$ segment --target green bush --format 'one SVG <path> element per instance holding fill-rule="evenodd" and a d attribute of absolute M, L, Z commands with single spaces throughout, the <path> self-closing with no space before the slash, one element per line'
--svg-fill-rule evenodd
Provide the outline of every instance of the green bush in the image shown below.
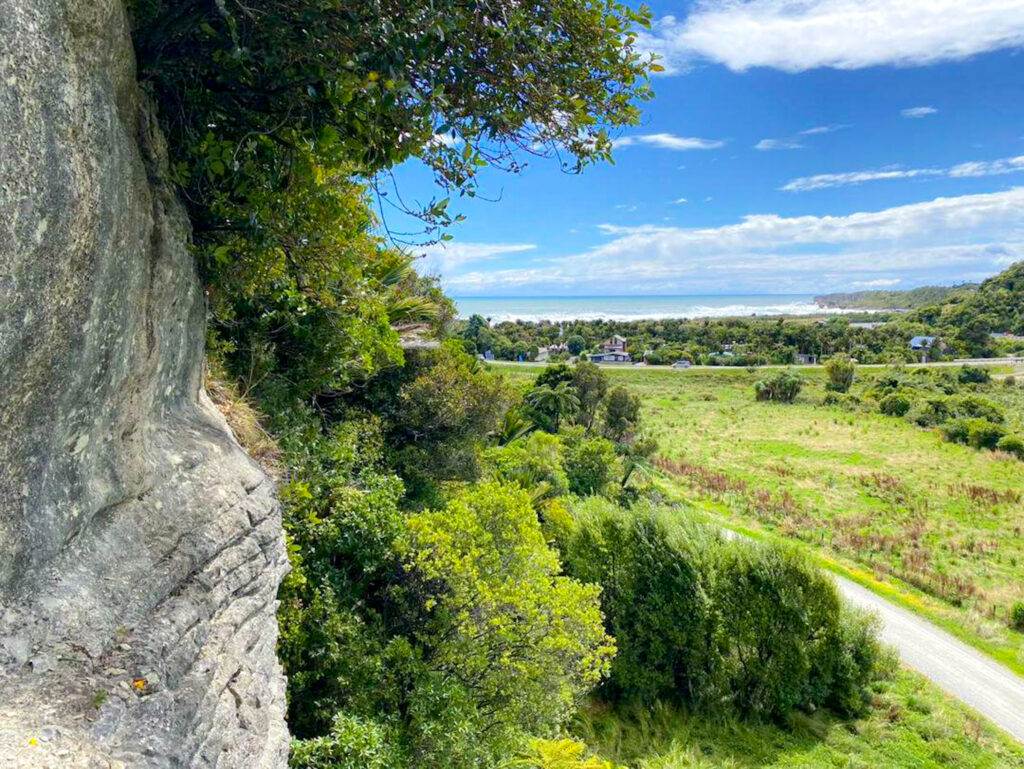
<path fill-rule="evenodd" d="M 577 334 L 569 337 L 566 342 L 569 353 L 573 355 L 578 355 L 586 349 L 586 341 L 583 336 Z"/>
<path fill-rule="evenodd" d="M 716 561 L 714 604 L 721 617 L 725 653 L 724 660 L 735 707 L 742 713 L 763 718 L 780 718 L 793 709 L 826 704 L 845 712 L 859 712 L 867 702 L 865 689 L 880 653 L 870 621 L 864 616 L 845 612 L 832 581 L 794 550 L 732 541 Z"/>
<path fill-rule="evenodd" d="M 952 415 L 948 399 L 944 396 L 936 395 L 915 400 L 907 416 L 910 420 L 922 427 L 930 427 L 939 425 L 949 420 Z"/>
<path fill-rule="evenodd" d="M 785 403 L 793 403 L 803 386 L 803 378 L 794 372 L 782 371 L 770 379 L 757 381 L 754 385 L 755 396 L 758 401 L 771 401 Z"/>
<path fill-rule="evenodd" d="M 564 465 L 570 491 L 581 496 L 601 494 L 615 476 L 617 471 L 617 457 L 613 443 L 603 437 L 585 437 L 581 428 L 575 427 L 564 432 L 566 436 L 563 442 Z"/>
<path fill-rule="evenodd" d="M 989 372 L 986 368 L 964 365 L 959 370 L 957 374 L 958 381 L 961 383 L 986 383 L 991 380 L 991 376 Z"/>
<path fill-rule="evenodd" d="M 1012 374 L 1006 376 L 1003 380 L 1003 386 L 1007 388 L 1012 388 L 1016 386 L 1016 377 Z"/>
<path fill-rule="evenodd" d="M 660 698 L 719 713 L 777 719 L 796 707 L 828 706 L 847 713 L 863 709 L 866 687 L 880 653 L 870 621 L 844 611 L 832 582 L 795 551 L 738 541 L 724 541 L 708 528 L 679 522 L 678 514 L 641 507 L 627 513 L 601 500 L 591 499 L 574 507 L 575 528 L 561 530 L 565 571 L 582 581 L 600 583 L 606 627 L 616 637 L 619 651 L 600 694 L 612 700 L 650 703 Z"/>
<path fill-rule="evenodd" d="M 390 769 L 400 765 L 393 744 L 389 739 L 385 729 L 376 723 L 340 712 L 334 718 L 329 734 L 315 739 L 293 741 L 289 766 L 293 769 Z"/>
<path fill-rule="evenodd" d="M 965 444 L 968 442 L 969 430 L 968 420 L 958 418 L 949 422 L 942 427 L 942 434 L 948 442 Z"/>
<path fill-rule="evenodd" d="M 999 442 L 1006 434 L 1006 430 L 1002 426 L 983 419 L 970 419 L 968 427 L 968 444 L 975 448 L 982 449 L 996 449 Z"/>
<path fill-rule="evenodd" d="M 1000 423 L 1005 422 L 1005 417 L 1001 408 L 992 401 L 980 396 L 970 394 L 954 397 L 950 405 L 953 412 L 957 417 L 984 419 L 991 422 Z"/>
<path fill-rule="evenodd" d="M 618 386 L 609 392 L 604 402 L 602 413 L 603 433 L 608 439 L 618 442 L 628 442 L 639 426 L 641 405 L 640 398 L 625 386 Z"/>
<path fill-rule="evenodd" d="M 1014 435 L 1004 435 L 998 442 L 996 448 L 1001 451 L 1015 455 L 1019 459 L 1024 460 L 1024 438 Z"/>
<path fill-rule="evenodd" d="M 492 468 L 495 476 L 506 483 L 514 483 L 529 492 L 535 500 L 564 495 L 570 487 L 563 465 L 561 440 L 557 436 L 541 431 L 535 431 L 528 436 L 503 447 L 495 447 L 485 451 L 485 459 Z"/>
<path fill-rule="evenodd" d="M 963 443 L 979 449 L 995 449 L 1000 441 L 1006 434 L 1006 430 L 1001 425 L 978 418 L 958 418 L 948 423 L 943 429 L 944 438 L 950 442 Z"/>
<path fill-rule="evenodd" d="M 859 396 L 849 393 L 844 393 L 833 391 L 828 391 L 822 399 L 822 406 L 831 406 L 850 411 L 857 411 L 864 409 L 864 404 Z"/>
<path fill-rule="evenodd" d="M 896 392 L 887 395 L 880 400 L 879 405 L 879 409 L 881 413 L 892 416 L 901 417 L 907 414 L 911 407 L 911 401 L 905 394 Z"/>
<path fill-rule="evenodd" d="M 852 359 L 847 354 L 837 354 L 828 359 L 825 364 L 825 371 L 828 378 L 827 389 L 832 391 L 844 393 L 848 391 L 853 382 L 855 374 L 855 365 Z"/>
<path fill-rule="evenodd" d="M 1011 609 L 1009 618 L 1011 627 L 1020 632 L 1024 632 L 1024 602 L 1019 601 L 1014 603 Z"/>

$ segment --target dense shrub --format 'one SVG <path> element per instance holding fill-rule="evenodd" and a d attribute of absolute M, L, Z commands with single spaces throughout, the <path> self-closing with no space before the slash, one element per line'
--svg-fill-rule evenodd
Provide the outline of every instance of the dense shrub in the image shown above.
<path fill-rule="evenodd" d="M 1007 388 L 1012 388 L 1016 386 L 1016 377 L 1012 374 L 1006 376 L 1003 380 L 1003 386 Z"/>
<path fill-rule="evenodd" d="M 725 694 L 716 670 L 707 662 L 717 658 L 720 641 L 715 630 L 709 567 L 699 564 L 699 550 L 648 511 L 624 511 L 596 498 L 576 507 L 577 531 L 564 548 L 565 570 L 581 580 L 602 586 L 602 606 L 608 632 L 617 639 L 618 653 L 612 664 L 612 674 L 601 690 L 610 699 L 635 699 L 649 704 L 660 698 L 682 697 L 697 702 L 710 702 Z"/>
<path fill-rule="evenodd" d="M 603 404 L 602 417 L 603 434 L 611 440 L 619 442 L 628 442 L 631 436 L 639 426 L 640 416 L 640 398 L 625 386 L 618 386 L 609 392 Z"/>
<path fill-rule="evenodd" d="M 542 431 L 536 431 L 506 446 L 490 449 L 484 454 L 496 477 L 507 483 L 514 483 L 529 492 L 534 499 L 539 499 L 564 495 L 570 487 L 563 465 L 561 440 L 556 436 Z"/>
<path fill-rule="evenodd" d="M 755 398 L 760 401 L 772 401 L 786 403 L 793 403 L 803 386 L 803 379 L 797 373 L 783 370 L 770 379 L 754 382 Z"/>
<path fill-rule="evenodd" d="M 950 405 L 953 412 L 957 417 L 985 419 L 991 422 L 1000 423 L 1005 422 L 1005 417 L 1001 408 L 992 401 L 977 395 L 969 394 L 954 397 L 951 401 Z"/>
<path fill-rule="evenodd" d="M 999 442 L 1006 434 L 1006 430 L 1002 426 L 983 419 L 970 419 L 968 430 L 968 444 L 975 448 L 982 449 L 996 449 Z"/>
<path fill-rule="evenodd" d="M 586 349 L 586 341 L 583 336 L 577 334 L 569 337 L 566 343 L 569 353 L 573 355 L 578 355 Z"/>
<path fill-rule="evenodd" d="M 855 373 L 855 365 L 852 359 L 846 354 L 837 354 L 828 359 L 825 364 L 825 371 L 828 378 L 827 388 L 832 391 L 844 393 L 848 391 L 853 382 Z"/>
<path fill-rule="evenodd" d="M 849 410 L 856 410 L 863 407 L 863 403 L 859 397 L 854 394 L 832 391 L 826 393 L 822 401 L 822 406 L 833 406 Z"/>
<path fill-rule="evenodd" d="M 396 752 L 384 728 L 378 724 L 355 716 L 339 713 L 335 717 L 329 733 L 322 737 L 306 740 L 297 740 L 293 743 L 290 761 L 291 769 L 393 769 L 398 763 Z"/>
<path fill-rule="evenodd" d="M 995 449 L 1000 441 L 1006 434 L 1006 430 L 1001 425 L 978 418 L 958 418 L 948 423 L 943 429 L 944 436 L 948 441 L 967 444 L 977 449 Z"/>
<path fill-rule="evenodd" d="M 915 400 L 907 417 L 912 421 L 922 427 L 930 427 L 939 425 L 951 418 L 952 414 L 949 401 L 944 395 L 935 395 Z"/>
<path fill-rule="evenodd" d="M 1024 633 L 1024 602 L 1019 601 L 1014 603 L 1011 609 L 1009 618 L 1011 627 L 1020 632 Z"/>
<path fill-rule="evenodd" d="M 999 440 L 996 446 L 998 450 L 1015 455 L 1019 459 L 1024 460 L 1024 438 L 1014 435 L 1006 435 Z"/>
<path fill-rule="evenodd" d="M 410 495 L 427 497 L 438 480 L 473 480 L 479 476 L 478 454 L 481 441 L 497 427 L 512 401 L 512 395 L 502 377 L 479 366 L 477 361 L 464 353 L 459 345 L 449 343 L 440 349 L 421 352 L 406 368 L 411 381 L 402 381 L 402 376 L 394 372 L 387 378 L 399 387 L 396 394 L 388 398 L 386 407 L 379 399 L 369 404 L 377 413 L 387 413 L 387 442 L 390 460 L 405 480 Z"/>
<path fill-rule="evenodd" d="M 844 712 L 857 712 L 865 705 L 865 690 L 879 653 L 870 623 L 863 617 L 845 612 L 831 580 L 793 550 L 738 542 L 730 543 L 718 558 L 714 594 L 716 608 L 722 617 L 726 667 L 734 704 L 742 712 L 760 717 L 781 717 L 794 708 L 828 704 Z"/>
<path fill-rule="evenodd" d="M 957 378 L 960 383 L 986 383 L 991 380 L 991 376 L 987 368 L 964 365 L 959 370 L 957 374 Z"/>
<path fill-rule="evenodd" d="M 969 430 L 969 425 L 967 420 L 963 419 L 954 419 L 943 426 L 942 431 L 943 437 L 949 442 L 966 444 L 968 440 Z"/>
<path fill-rule="evenodd" d="M 880 412 L 887 415 L 901 417 L 907 414 L 911 407 L 911 402 L 908 396 L 902 393 L 896 392 L 885 396 L 879 402 L 879 408 Z"/>
<path fill-rule="evenodd" d="M 619 649 L 610 677 L 600 691 L 609 699 L 647 703 L 662 698 L 713 711 L 776 719 L 795 707 L 829 706 L 848 713 L 863 708 L 866 686 L 880 652 L 869 621 L 845 612 L 832 582 L 794 551 L 738 541 L 725 541 L 704 527 L 683 525 L 668 512 L 641 508 L 625 513 L 600 500 L 591 500 L 575 508 L 575 526 L 561 534 L 566 571 L 581 580 L 598 582 L 602 588 L 602 607 L 609 632 L 615 635 Z"/>
<path fill-rule="evenodd" d="M 565 472 L 567 477 L 569 489 L 572 493 L 584 496 L 602 493 L 615 476 L 617 465 L 617 458 L 614 446 L 611 441 L 600 437 L 585 437 L 581 428 L 573 428 L 567 431 L 563 451 Z"/>

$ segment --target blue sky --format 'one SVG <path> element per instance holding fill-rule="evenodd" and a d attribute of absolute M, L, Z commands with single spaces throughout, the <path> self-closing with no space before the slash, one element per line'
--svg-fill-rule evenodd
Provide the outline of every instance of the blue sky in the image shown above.
<path fill-rule="evenodd" d="M 481 193 L 497 200 L 457 200 L 452 205 L 468 219 L 452 228 L 450 244 L 419 249 L 425 270 L 439 275 L 454 296 L 804 293 L 867 288 L 898 288 L 981 279 L 1024 257 L 1024 0 L 708 0 L 698 3 L 653 3 L 655 26 L 641 43 L 662 55 L 667 72 L 653 80 L 657 98 L 645 105 L 643 124 L 620 133 L 614 164 L 590 167 L 581 175 L 566 175 L 552 162 L 534 161 L 521 176 L 485 172 Z M 411 162 L 395 172 L 405 198 L 425 201 L 436 194 L 424 169 Z"/>

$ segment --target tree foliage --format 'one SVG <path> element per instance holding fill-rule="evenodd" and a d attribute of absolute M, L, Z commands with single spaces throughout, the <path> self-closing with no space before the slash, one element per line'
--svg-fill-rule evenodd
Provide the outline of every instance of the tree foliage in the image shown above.
<path fill-rule="evenodd" d="M 544 733 L 569 718 L 577 699 L 600 680 L 614 651 L 613 640 L 603 632 L 597 589 L 561 575 L 557 554 L 548 548 L 527 495 L 521 490 L 483 482 L 450 502 L 443 509 L 411 515 L 397 548 L 427 611 L 427 622 L 418 635 L 428 650 L 427 665 L 446 679 L 457 682 L 473 695 L 477 739 L 507 740 L 509 734 Z"/>
<path fill-rule="evenodd" d="M 714 712 L 739 714 L 768 719 L 782 718 L 794 707 L 830 706 L 842 712 L 857 712 L 865 706 L 867 686 L 880 653 L 869 620 L 846 613 L 830 580 L 794 551 L 736 541 L 726 542 L 698 526 L 680 524 L 677 515 L 639 506 L 627 512 L 595 497 L 575 505 L 573 526 L 562 528 L 560 542 L 569 575 L 602 585 L 602 606 L 609 632 L 616 637 L 619 649 L 601 693 L 608 698 L 650 704 L 662 698 Z"/>
<path fill-rule="evenodd" d="M 848 392 L 853 383 L 855 372 L 855 364 L 848 354 L 838 354 L 829 358 L 825 363 L 825 372 L 828 379 L 828 389 L 837 392 Z"/>
<path fill-rule="evenodd" d="M 757 381 L 754 385 L 755 396 L 758 401 L 769 401 L 785 403 L 793 403 L 803 386 L 803 380 L 801 376 L 791 371 L 781 371 L 771 378 Z"/>

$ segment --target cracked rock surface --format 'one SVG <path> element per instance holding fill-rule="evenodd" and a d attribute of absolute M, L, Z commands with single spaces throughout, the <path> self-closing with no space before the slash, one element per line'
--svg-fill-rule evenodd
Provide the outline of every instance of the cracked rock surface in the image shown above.
<path fill-rule="evenodd" d="M 187 246 L 188 220 L 166 182 L 166 154 L 152 111 L 139 89 L 122 0 L 0 0 L 0 767 L 285 767 L 288 753 L 283 677 L 276 659 L 276 590 L 287 566 L 274 485 L 243 452 L 201 389 L 205 305 Z"/>

